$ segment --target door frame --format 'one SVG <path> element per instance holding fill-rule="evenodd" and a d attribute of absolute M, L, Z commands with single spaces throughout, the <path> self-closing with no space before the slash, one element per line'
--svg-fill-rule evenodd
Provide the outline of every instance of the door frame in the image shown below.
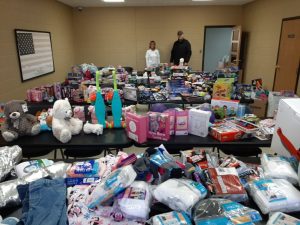
<path fill-rule="evenodd" d="M 286 21 L 300 19 L 300 16 L 294 16 L 296 17 L 291 17 L 283 18 L 281 24 L 281 28 L 279 40 L 278 49 L 277 54 L 276 65 L 278 65 L 279 54 L 280 48 L 281 38 L 282 36 L 283 22 Z M 276 78 L 276 76 L 277 68 L 275 68 L 274 78 L 273 80 L 273 84 L 272 91 L 274 91 L 275 84 Z M 297 90 L 299 78 L 299 71 L 297 75 L 296 85 L 294 89 L 295 93 Z"/>
<path fill-rule="evenodd" d="M 202 56 L 202 72 L 204 68 L 204 66 L 205 52 L 206 36 L 206 29 L 209 28 L 232 28 L 236 26 L 237 25 L 206 25 L 208 26 L 204 26 L 204 39 L 203 43 Z"/>

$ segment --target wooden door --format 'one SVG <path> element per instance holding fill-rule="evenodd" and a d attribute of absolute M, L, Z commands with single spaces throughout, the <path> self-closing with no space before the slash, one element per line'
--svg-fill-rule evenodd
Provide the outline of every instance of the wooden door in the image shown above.
<path fill-rule="evenodd" d="M 288 90 L 292 90 L 296 92 L 299 74 L 300 54 L 300 17 L 293 19 L 284 19 L 282 23 L 281 35 L 279 47 L 278 56 L 275 75 L 273 90 L 275 91 Z"/>

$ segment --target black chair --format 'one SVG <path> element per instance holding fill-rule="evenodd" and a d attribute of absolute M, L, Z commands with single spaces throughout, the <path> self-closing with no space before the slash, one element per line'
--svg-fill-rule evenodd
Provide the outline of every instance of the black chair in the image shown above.
<path fill-rule="evenodd" d="M 66 148 L 63 153 L 67 160 L 69 157 L 78 158 L 83 158 L 94 157 L 102 153 L 102 152 L 106 150 L 98 147 L 90 148 L 80 147 L 73 147 L 69 148 Z"/>
<path fill-rule="evenodd" d="M 48 154 L 54 150 L 52 147 L 22 147 L 22 154 L 24 158 L 30 159 L 34 157 L 38 157 L 47 155 Z M 54 156 L 54 159 L 56 159 L 56 153 Z"/>
<path fill-rule="evenodd" d="M 126 69 L 124 70 L 126 71 L 130 74 L 132 74 L 133 70 L 133 68 L 131 67 L 126 66 L 122 68 Z"/>
<path fill-rule="evenodd" d="M 225 146 L 221 146 L 223 147 L 217 148 L 218 155 L 220 155 L 220 149 L 224 154 L 229 155 L 244 157 L 254 156 L 258 157 L 262 152 L 261 148 L 248 146 L 243 147 Z"/>

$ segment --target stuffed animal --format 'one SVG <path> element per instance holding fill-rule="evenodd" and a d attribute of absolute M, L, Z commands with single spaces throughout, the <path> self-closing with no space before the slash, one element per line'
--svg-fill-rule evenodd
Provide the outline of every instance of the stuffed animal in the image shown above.
<path fill-rule="evenodd" d="M 1 127 L 1 132 L 4 139 L 5 140 L 9 142 L 12 141 L 16 139 L 20 136 L 29 135 L 37 135 L 40 131 L 40 125 L 37 120 L 36 117 L 30 114 L 27 114 L 24 112 L 23 105 L 26 105 L 26 102 L 21 100 L 14 100 L 7 102 L 4 107 L 5 120 L 3 125 Z"/>
<path fill-rule="evenodd" d="M 88 134 L 93 133 L 99 135 L 103 133 L 103 126 L 100 124 L 92 124 L 87 121 L 83 127 L 83 130 L 85 134 Z"/>
<path fill-rule="evenodd" d="M 98 122 L 95 112 L 95 107 L 91 105 L 88 107 L 88 112 L 91 117 L 91 122 L 94 124 L 98 124 Z"/>
<path fill-rule="evenodd" d="M 72 136 L 80 133 L 82 129 L 83 123 L 82 121 L 77 118 L 73 118 L 72 115 L 72 109 L 68 99 L 63 99 L 65 100 L 58 100 L 54 103 L 53 108 L 52 128 L 53 134 L 57 139 L 63 143 L 66 143 L 71 140 Z"/>
<path fill-rule="evenodd" d="M 47 111 L 46 110 L 42 110 L 42 111 L 37 113 L 37 115 L 36 115 L 38 120 L 40 124 L 40 127 L 41 131 L 51 131 L 51 128 L 48 126 L 47 121 L 48 116 L 49 116 Z"/>
<path fill-rule="evenodd" d="M 77 118 L 84 122 L 85 122 L 85 113 L 84 106 L 75 106 L 73 110 L 74 116 L 74 118 Z"/>

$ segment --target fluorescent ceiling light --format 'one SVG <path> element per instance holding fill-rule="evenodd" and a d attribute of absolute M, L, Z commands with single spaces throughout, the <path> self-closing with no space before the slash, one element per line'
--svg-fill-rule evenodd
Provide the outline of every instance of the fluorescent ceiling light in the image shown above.
<path fill-rule="evenodd" d="M 105 2 L 112 3 L 117 2 L 117 3 L 126 1 L 124 0 L 102 0 Z"/>

